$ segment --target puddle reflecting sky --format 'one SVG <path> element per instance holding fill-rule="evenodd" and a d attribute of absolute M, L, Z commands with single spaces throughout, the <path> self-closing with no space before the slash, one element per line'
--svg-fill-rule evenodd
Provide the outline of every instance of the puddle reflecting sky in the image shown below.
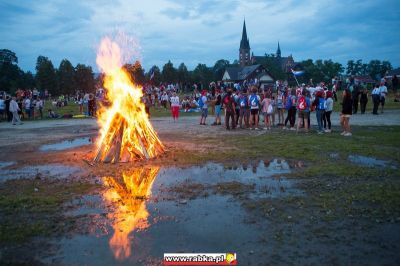
<path fill-rule="evenodd" d="M 93 142 L 93 138 L 89 137 L 86 137 L 82 138 L 78 138 L 67 140 L 62 141 L 60 142 L 43 145 L 38 149 L 41 151 L 59 151 L 82 146 L 92 144 Z"/>

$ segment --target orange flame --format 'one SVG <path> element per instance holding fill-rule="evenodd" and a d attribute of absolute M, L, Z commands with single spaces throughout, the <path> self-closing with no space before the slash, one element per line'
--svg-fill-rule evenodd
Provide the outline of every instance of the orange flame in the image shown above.
<path fill-rule="evenodd" d="M 109 242 L 110 247 L 116 259 L 123 260 L 131 256 L 131 241 L 129 238 L 129 234 L 135 230 L 144 230 L 149 227 L 148 218 L 149 214 L 146 208 L 145 200 L 150 196 L 152 185 L 159 171 L 159 167 L 148 169 L 136 169 L 129 173 L 124 173 L 122 180 L 118 180 L 112 177 L 104 177 L 104 183 L 110 188 L 102 195 L 107 201 L 115 203 L 117 207 L 115 212 L 110 214 L 110 218 L 114 219 L 113 230 L 114 228 L 114 234 Z"/>
<path fill-rule="evenodd" d="M 108 108 L 101 110 L 98 121 L 100 128 L 100 137 L 97 142 L 97 153 L 95 161 L 113 162 L 152 158 L 164 152 L 164 147 L 157 135 L 148 119 L 142 99 L 143 96 L 142 89 L 136 85 L 131 81 L 130 76 L 122 67 L 122 61 L 123 55 L 121 50 L 117 43 L 108 38 L 104 38 L 99 47 L 96 61 L 101 71 L 105 73 L 104 86 L 107 92 L 107 97 L 111 104 Z"/>

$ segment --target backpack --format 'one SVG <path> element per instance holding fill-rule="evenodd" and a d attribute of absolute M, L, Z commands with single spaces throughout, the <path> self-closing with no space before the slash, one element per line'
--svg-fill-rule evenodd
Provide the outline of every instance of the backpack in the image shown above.
<path fill-rule="evenodd" d="M 268 108 L 267 109 L 267 114 L 272 114 L 273 112 L 273 108 L 272 104 L 269 104 Z"/>
<path fill-rule="evenodd" d="M 292 107 L 292 97 L 290 96 L 288 96 L 286 102 L 285 108 L 288 110 Z"/>
<path fill-rule="evenodd" d="M 251 107 L 258 107 L 259 105 L 259 100 L 257 96 L 258 95 L 252 95 L 254 94 L 250 95 L 249 100 L 249 101 L 251 105 Z"/>
<path fill-rule="evenodd" d="M 324 98 L 320 97 L 319 100 L 318 109 L 321 110 L 325 110 L 326 108 L 326 100 Z"/>
<path fill-rule="evenodd" d="M 301 96 L 298 101 L 298 108 L 301 112 L 302 111 L 306 110 L 307 106 L 306 98 L 305 96 Z"/>
<path fill-rule="evenodd" d="M 227 94 L 224 98 L 223 101 L 224 105 L 227 106 L 230 102 L 230 97 L 232 97 Z"/>

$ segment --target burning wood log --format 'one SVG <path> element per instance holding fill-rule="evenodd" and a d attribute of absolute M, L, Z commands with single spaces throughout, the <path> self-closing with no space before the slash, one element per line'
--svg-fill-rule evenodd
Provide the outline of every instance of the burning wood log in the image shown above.
<path fill-rule="evenodd" d="M 101 44 L 98 53 L 97 62 L 101 70 L 105 73 L 104 86 L 106 89 L 108 99 L 112 105 L 101 111 L 98 122 L 101 128 L 101 135 L 98 141 L 96 154 L 93 160 L 95 162 L 115 163 L 120 162 L 126 162 L 132 160 L 153 158 L 164 152 L 164 147 L 148 119 L 142 100 L 142 89 L 134 84 L 130 79 L 130 75 L 122 68 L 121 57 L 121 51 L 117 44 L 108 39 L 104 39 Z"/>

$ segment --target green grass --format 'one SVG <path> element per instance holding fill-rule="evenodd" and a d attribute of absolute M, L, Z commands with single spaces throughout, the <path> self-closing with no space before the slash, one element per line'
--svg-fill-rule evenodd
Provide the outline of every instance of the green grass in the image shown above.
<path fill-rule="evenodd" d="M 65 226 L 66 220 L 62 215 L 63 204 L 69 201 L 74 197 L 78 195 L 84 194 L 94 188 L 94 185 L 86 183 L 65 183 L 64 181 L 56 180 L 11 180 L 4 183 L 0 186 L 0 220 L 1 224 L 0 231 L 0 243 L 19 243 L 27 241 L 31 238 L 37 236 L 48 236 L 64 230 L 68 230 L 68 226 Z"/>

